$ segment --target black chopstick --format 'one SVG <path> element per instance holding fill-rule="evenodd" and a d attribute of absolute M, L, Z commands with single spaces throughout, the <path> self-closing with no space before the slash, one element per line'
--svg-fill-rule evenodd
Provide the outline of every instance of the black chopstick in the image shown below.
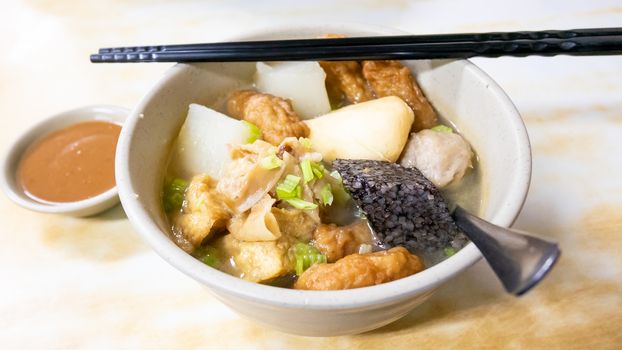
<path fill-rule="evenodd" d="M 602 28 L 555 31 L 454 34 L 443 35 L 360 37 L 355 38 L 278 40 L 199 44 L 128 47 L 100 49 L 100 53 L 91 55 L 91 62 L 190 62 L 245 61 L 318 60 L 387 59 L 418 59 L 488 57 L 538 55 L 542 56 L 567 55 L 615 55 L 622 54 L 622 28 Z"/>
<path fill-rule="evenodd" d="M 450 42 L 481 41 L 533 40 L 544 39 L 569 39 L 577 37 L 591 36 L 622 35 L 622 28 L 615 27 L 613 28 L 592 28 L 561 30 L 528 31 L 448 34 L 413 35 L 362 37 L 315 39 L 298 39 L 276 40 L 230 42 L 174 45 L 159 45 L 109 48 L 100 48 L 98 53 L 102 54 L 109 53 L 126 53 L 178 51 L 224 49 L 243 49 L 259 47 L 266 48 L 329 46 L 339 46 L 385 44 L 404 44 Z"/>

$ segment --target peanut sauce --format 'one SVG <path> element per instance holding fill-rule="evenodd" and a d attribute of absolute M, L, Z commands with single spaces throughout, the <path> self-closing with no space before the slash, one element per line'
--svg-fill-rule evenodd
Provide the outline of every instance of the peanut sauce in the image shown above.
<path fill-rule="evenodd" d="M 90 198 L 109 190 L 115 186 L 114 164 L 116 147 L 121 127 L 111 122 L 101 121 L 89 121 L 75 124 L 55 131 L 41 138 L 28 147 L 21 159 L 17 172 L 17 179 L 23 190 L 27 195 L 36 200 L 47 203 L 72 202 Z"/>

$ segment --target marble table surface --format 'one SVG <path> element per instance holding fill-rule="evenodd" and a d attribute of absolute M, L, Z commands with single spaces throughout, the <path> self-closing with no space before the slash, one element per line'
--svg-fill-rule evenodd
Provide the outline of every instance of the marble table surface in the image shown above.
<path fill-rule="evenodd" d="M 533 144 L 533 177 L 528 199 L 515 226 L 559 241 L 564 252 L 558 266 L 540 286 L 521 299 L 506 295 L 486 264 L 482 261 L 441 289 L 431 300 L 393 324 L 365 334 L 331 338 L 306 338 L 279 333 L 238 317 L 210 295 L 203 287 L 176 270 L 153 253 L 132 229 L 120 206 L 96 217 L 81 219 L 31 213 L 0 197 L 0 349 L 127 348 L 360 349 L 499 349 L 608 349 L 622 349 L 622 57 L 509 58 L 472 60 L 499 82 L 520 109 Z M 132 107 L 170 65 L 166 64 L 122 65 L 91 65 L 87 55 L 102 46 L 214 41 L 285 19 L 311 23 L 319 21 L 349 21 L 391 26 L 415 33 L 430 33 L 619 26 L 622 22 L 622 5 L 619 0 L 436 1 L 427 0 L 299 1 L 115 1 L 7 0 L 0 7 L 0 43 L 4 50 L 0 58 L 0 151 L 5 151 L 22 130 L 51 114 L 87 104 L 111 104 Z"/>

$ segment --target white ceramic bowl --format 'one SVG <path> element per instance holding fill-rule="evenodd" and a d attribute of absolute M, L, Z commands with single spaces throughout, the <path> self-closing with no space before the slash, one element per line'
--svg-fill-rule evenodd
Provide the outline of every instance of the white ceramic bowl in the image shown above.
<path fill-rule="evenodd" d="M 6 155 L 0 169 L 2 176 L 0 180 L 0 186 L 9 198 L 20 206 L 34 211 L 75 216 L 87 216 L 96 214 L 110 208 L 119 202 L 118 192 L 116 186 L 96 196 L 81 201 L 62 203 L 43 203 L 35 200 L 25 194 L 18 184 L 16 178 L 17 167 L 24 151 L 35 141 L 51 132 L 79 122 L 98 120 L 110 121 L 122 125 L 130 111 L 122 107 L 106 105 L 93 105 L 66 111 L 52 116 L 35 125 L 18 138 Z"/>
<path fill-rule="evenodd" d="M 482 257 L 476 247 L 471 243 L 449 259 L 410 277 L 377 286 L 341 291 L 304 291 L 278 288 L 247 282 L 206 266 L 177 247 L 168 237 L 169 230 L 160 203 L 160 192 L 169 148 L 183 121 L 190 103 L 211 104 L 239 85 L 237 79 L 251 76 L 255 65 L 246 63 L 205 63 L 191 65 L 179 64 L 170 69 L 137 105 L 123 127 L 116 158 L 117 182 L 122 203 L 132 224 L 157 253 L 176 268 L 208 287 L 221 301 L 242 315 L 261 323 L 286 332 L 314 336 L 328 336 L 358 333 L 382 326 L 398 319 L 429 298 L 437 287 L 463 271 Z M 496 224 L 508 227 L 518 215 L 527 193 L 530 179 L 531 161 L 528 137 L 520 116 L 510 100 L 492 79 L 467 60 L 453 61 L 420 61 L 407 63 L 417 74 L 420 84 L 439 112 L 456 124 L 478 153 L 483 174 L 485 208 L 481 216 Z M 341 33 L 352 36 L 404 34 L 390 29 L 348 24 L 330 24 L 326 25 L 278 27 L 237 38 L 246 40 L 313 37 L 326 33 Z"/>

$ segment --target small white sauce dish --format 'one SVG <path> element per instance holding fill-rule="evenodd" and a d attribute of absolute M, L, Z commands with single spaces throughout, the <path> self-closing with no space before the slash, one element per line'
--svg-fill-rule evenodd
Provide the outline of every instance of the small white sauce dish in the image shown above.
<path fill-rule="evenodd" d="M 94 215 L 110 208 L 119 203 L 118 191 L 116 186 L 100 194 L 90 198 L 73 202 L 53 203 L 45 203 L 36 200 L 26 195 L 17 180 L 17 170 L 22 156 L 28 147 L 39 139 L 52 132 L 77 123 L 89 121 L 106 121 L 122 125 L 130 111 L 122 107 L 107 105 L 92 105 L 59 113 L 45 119 L 32 127 L 19 137 L 8 151 L 0 165 L 1 169 L 0 186 L 7 196 L 15 203 L 27 209 L 39 212 L 69 215 L 79 217 Z"/>

